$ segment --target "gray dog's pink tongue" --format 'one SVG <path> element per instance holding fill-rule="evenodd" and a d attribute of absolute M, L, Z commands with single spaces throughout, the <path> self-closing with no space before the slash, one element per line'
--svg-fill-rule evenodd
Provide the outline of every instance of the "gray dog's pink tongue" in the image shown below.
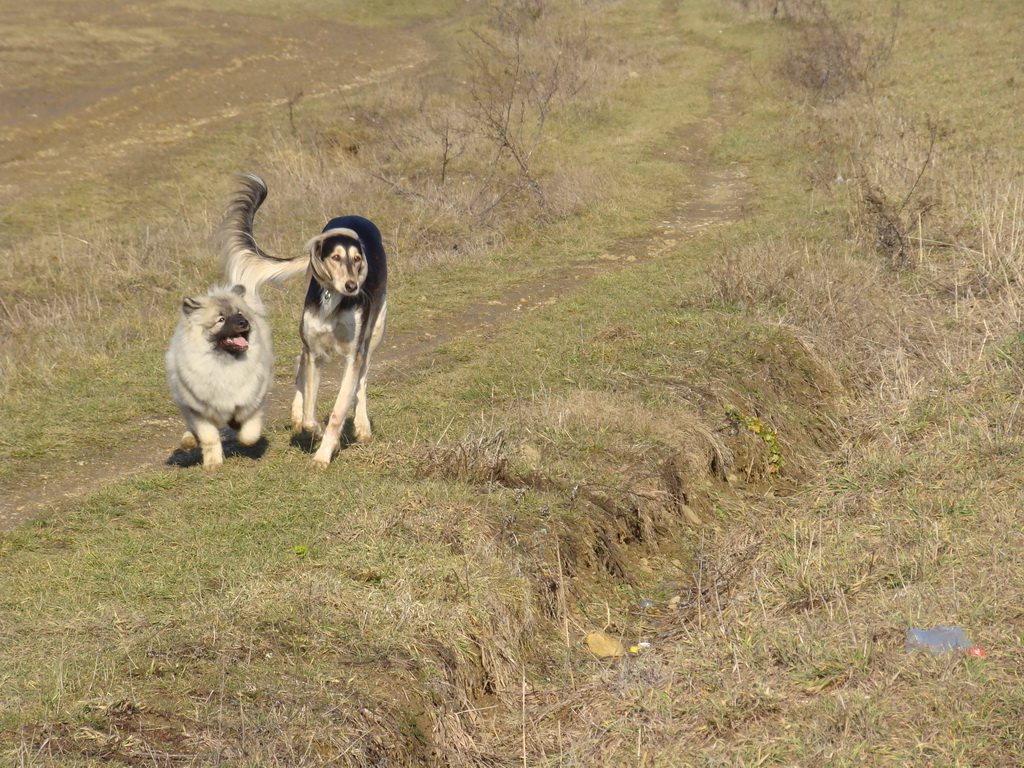
<path fill-rule="evenodd" d="M 245 350 L 248 346 L 248 340 L 241 336 L 225 338 L 222 343 L 227 347 L 239 350 Z"/>

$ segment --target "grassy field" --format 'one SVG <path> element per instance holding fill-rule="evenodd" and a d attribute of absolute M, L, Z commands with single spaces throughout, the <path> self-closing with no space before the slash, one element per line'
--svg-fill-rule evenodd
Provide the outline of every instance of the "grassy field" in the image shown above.
<path fill-rule="evenodd" d="M 394 375 L 370 381 L 374 442 L 344 449 L 327 471 L 313 472 L 305 446 L 291 444 L 283 418 L 272 419 L 263 457 L 232 456 L 219 471 L 163 466 L 0 536 L 0 756 L 17 766 L 626 765 L 1019 765 L 1024 752 L 1021 597 L 1020 321 L 1024 234 L 1019 4 L 790 2 L 576 2 L 520 0 L 493 8 L 375 4 L 390 29 L 418 28 L 437 54 L 429 65 L 346 95 L 302 100 L 178 149 L 174 165 L 141 194 L 126 177 L 84 196 L 61 223 L 90 247 L 51 234 L 15 238 L 6 252 L 0 476 L 15 477 L 33 457 L 72 461 L 92 451 L 116 451 L 143 419 L 173 416 L 161 365 L 181 297 L 217 279 L 209 238 L 237 170 L 259 170 L 272 192 L 256 228 L 270 251 L 291 251 L 332 214 L 354 208 L 381 223 L 393 265 L 391 338 L 414 340 L 443 328 L 442 339 L 414 358 L 392 349 Z M 738 169 L 752 190 L 742 214 L 677 237 L 663 227 L 701 187 L 702 169 Z M 962 625 L 985 657 L 907 655 L 906 628 Z M 281 391 L 288 391 L 298 289 L 270 292 Z M 12 215 L 24 227 L 48 202 L 36 199 Z M 316 18 L 326 4 L 306 2 L 296 12 Z M 587 641 L 608 640 L 612 654 L 594 654 Z M 514 312 L 510 296 L 539 299 Z"/>

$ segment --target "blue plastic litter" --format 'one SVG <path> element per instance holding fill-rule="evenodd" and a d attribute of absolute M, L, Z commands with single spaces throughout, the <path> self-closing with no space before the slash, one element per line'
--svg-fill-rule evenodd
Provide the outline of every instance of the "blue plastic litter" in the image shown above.
<path fill-rule="evenodd" d="M 923 650 L 935 655 L 957 651 L 969 651 L 973 646 L 960 627 L 950 626 L 937 626 L 932 629 L 907 629 L 906 634 L 906 651 Z"/>

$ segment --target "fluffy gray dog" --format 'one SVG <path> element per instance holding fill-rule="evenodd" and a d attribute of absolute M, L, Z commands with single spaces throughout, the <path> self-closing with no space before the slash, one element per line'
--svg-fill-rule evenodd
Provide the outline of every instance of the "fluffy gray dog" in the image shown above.
<path fill-rule="evenodd" d="M 224 462 L 220 428 L 230 426 L 238 430 L 238 441 L 244 445 L 254 444 L 260 439 L 263 425 L 263 409 L 273 378 L 274 360 L 270 331 L 264 306 L 255 291 L 248 291 L 244 285 L 237 284 L 230 288 L 218 289 L 197 298 L 187 297 L 182 303 L 180 320 L 165 359 L 169 386 L 186 424 L 187 430 L 181 440 L 182 450 L 201 446 L 204 467 L 216 467 Z"/>

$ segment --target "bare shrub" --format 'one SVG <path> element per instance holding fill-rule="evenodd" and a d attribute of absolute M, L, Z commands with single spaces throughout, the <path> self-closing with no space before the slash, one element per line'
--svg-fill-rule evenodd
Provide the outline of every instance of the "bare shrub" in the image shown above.
<path fill-rule="evenodd" d="M 908 271 L 921 265 L 921 238 L 946 240 L 949 232 L 961 228 L 959 213 L 953 207 L 947 169 L 957 162 L 950 148 L 950 131 L 944 124 L 929 117 L 921 118 L 908 114 L 902 105 L 884 97 L 851 100 L 816 109 L 812 130 L 815 155 L 807 171 L 811 183 L 837 199 L 850 213 L 850 232 L 867 249 L 875 251 L 885 265 L 897 271 Z"/>
<path fill-rule="evenodd" d="M 810 181 L 849 208 L 851 233 L 860 247 L 880 255 L 882 265 L 897 272 L 918 272 L 913 291 L 936 302 L 931 311 L 937 317 L 951 311 L 955 321 L 969 319 L 983 327 L 980 339 L 961 329 L 956 342 L 966 345 L 963 351 L 943 353 L 946 360 L 975 358 L 990 336 L 1018 319 L 1021 237 L 1021 168 L 1018 158 L 990 150 L 964 154 L 951 125 L 930 116 L 910 113 L 902 101 L 882 92 L 863 99 L 850 99 L 819 107 L 814 114 L 814 143 L 818 151 L 809 171 Z M 943 347 L 950 351 L 957 345 L 946 342 Z"/>
<path fill-rule="evenodd" d="M 569 120 L 584 117 L 604 104 L 601 94 L 628 76 L 620 54 L 606 41 L 592 37 L 580 7 L 559 8 L 547 0 L 510 0 L 496 7 L 488 24 L 477 28 L 460 46 L 461 56 L 450 72 L 428 73 L 410 72 L 383 85 L 345 97 L 343 116 L 294 117 L 275 140 L 272 177 L 284 179 L 290 188 L 283 191 L 287 207 L 320 202 L 324 216 L 335 215 L 340 202 L 357 201 L 361 211 L 390 224 L 397 269 L 471 259 L 502 242 L 509 232 L 522 224 L 564 218 L 580 208 L 601 185 L 586 168 L 553 166 L 546 151 Z M 319 183 L 311 190 L 308 179 L 316 177 Z"/>
<path fill-rule="evenodd" d="M 470 113 L 477 131 L 489 142 L 491 156 L 470 209 L 477 216 L 485 217 L 499 205 L 529 197 L 541 213 L 547 208 L 547 201 L 535 169 L 535 155 L 542 146 L 549 120 L 561 101 L 574 98 L 582 87 L 579 66 L 573 66 L 571 56 L 585 49 L 588 34 L 585 25 L 550 36 L 538 22 L 543 14 L 544 4 L 536 1 L 511 3 L 498 7 L 493 28 L 498 34 L 475 33 L 475 44 L 463 47 L 473 74 L 468 86 L 473 107 Z"/>
<path fill-rule="evenodd" d="M 911 269 L 915 263 L 911 239 L 920 233 L 942 198 L 941 182 L 935 168 L 939 152 L 938 142 L 945 134 L 936 123 L 928 120 L 920 127 L 901 120 L 895 130 L 885 131 L 879 127 L 856 140 L 861 150 L 856 157 L 857 175 L 861 183 L 862 195 L 857 211 L 862 234 L 890 267 L 899 270 Z"/>
<path fill-rule="evenodd" d="M 678 636 L 685 631 L 685 623 L 694 622 L 701 626 L 714 622 L 725 623 L 728 615 L 734 613 L 738 608 L 731 603 L 735 595 L 742 590 L 763 550 L 765 542 L 754 532 L 736 530 L 710 542 L 702 536 L 695 560 L 695 565 L 672 588 L 682 598 L 676 608 L 677 613 L 666 633 Z"/>
<path fill-rule="evenodd" d="M 918 293 L 949 305 L 956 320 L 975 317 L 986 326 L 986 336 L 1018 316 L 1022 239 L 1021 167 L 1018 160 L 991 153 L 984 156 L 964 156 L 952 146 L 950 129 L 931 118 L 916 119 L 908 115 L 901 104 L 880 98 L 837 105 L 819 112 L 819 154 L 812 177 L 849 206 L 852 233 L 858 245 L 879 255 L 883 266 L 898 272 L 919 272 Z M 977 343 L 965 337 L 960 340 L 970 346 Z"/>
<path fill-rule="evenodd" d="M 834 101 L 852 92 L 870 87 L 873 79 L 889 59 L 895 42 L 896 23 L 892 24 L 888 34 L 875 39 L 855 28 L 850 21 L 835 17 L 823 0 L 802 0 L 798 2 L 771 4 L 771 18 L 779 17 L 789 22 L 791 26 L 787 55 L 779 64 L 779 71 L 786 79 L 818 100 Z M 898 3 L 893 18 L 898 20 L 900 11 Z"/>

